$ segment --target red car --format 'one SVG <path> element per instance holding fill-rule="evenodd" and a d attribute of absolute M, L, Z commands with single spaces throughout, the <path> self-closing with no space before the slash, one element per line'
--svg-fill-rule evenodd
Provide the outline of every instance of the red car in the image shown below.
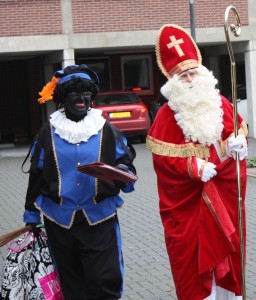
<path fill-rule="evenodd" d="M 103 111 L 102 115 L 106 119 L 112 123 L 116 127 L 124 133 L 127 137 L 136 136 L 140 136 L 141 141 L 145 143 L 145 139 L 150 127 L 150 120 L 148 110 L 146 106 L 135 92 L 129 91 L 111 91 L 107 92 L 103 92 L 98 94 L 96 98 L 93 102 L 92 106 Z"/>

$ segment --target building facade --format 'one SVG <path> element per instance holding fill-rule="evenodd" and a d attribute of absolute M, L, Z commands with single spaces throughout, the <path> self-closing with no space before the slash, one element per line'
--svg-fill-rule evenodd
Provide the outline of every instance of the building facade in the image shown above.
<path fill-rule="evenodd" d="M 211 69 L 219 81 L 220 93 L 229 98 L 231 94 L 231 85 L 230 64 L 224 28 L 224 19 L 226 8 L 231 4 L 227 0 L 203 0 L 187 1 L 163 0 L 159 1 L 147 0 L 138 1 L 134 0 L 0 0 L 0 76 L 1 80 L 0 91 L 0 143 L 22 141 L 32 139 L 42 124 L 56 108 L 52 102 L 42 106 L 37 103 L 38 93 L 46 82 L 50 80 L 53 72 L 73 63 L 85 63 L 99 74 L 101 90 L 118 90 L 139 88 L 138 92 L 149 107 L 152 102 L 158 99 L 160 88 L 166 80 L 157 67 L 155 53 L 155 44 L 158 31 L 161 26 L 168 23 L 174 23 L 186 28 L 189 32 L 191 21 L 191 2 L 194 9 L 195 39 L 201 51 L 204 65 Z M 256 72 L 255 68 L 256 62 L 256 0 L 235 0 L 231 3 L 237 10 L 241 18 L 242 31 L 240 37 L 234 37 L 230 32 L 230 37 L 236 62 L 237 84 L 246 94 L 249 131 L 249 136 L 256 138 Z M 229 23 L 238 23 L 231 10 L 229 17 Z"/>

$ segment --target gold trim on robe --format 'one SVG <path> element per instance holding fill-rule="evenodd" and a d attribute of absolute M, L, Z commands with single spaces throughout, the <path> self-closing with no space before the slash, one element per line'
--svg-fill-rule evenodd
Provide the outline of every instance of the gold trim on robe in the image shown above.
<path fill-rule="evenodd" d="M 191 143 L 183 144 L 177 144 L 164 142 L 160 140 L 154 138 L 150 136 L 147 136 L 146 147 L 148 149 L 153 153 L 159 155 L 171 157 L 179 157 L 184 158 L 188 157 L 195 156 L 199 158 L 205 159 L 209 158 L 210 154 L 209 151 L 209 147 L 198 144 Z"/>
<path fill-rule="evenodd" d="M 192 142 L 184 144 L 177 144 L 165 142 L 152 137 L 148 135 L 146 142 L 146 148 L 152 152 L 153 154 L 171 157 L 176 157 L 185 158 L 193 156 L 203 159 L 208 159 L 210 155 L 209 150 L 209 146 L 198 144 Z M 248 133 L 248 129 L 246 124 L 244 121 L 241 123 L 241 127 L 238 132 L 238 133 L 247 137 Z M 221 152 L 221 156 L 226 156 L 226 146 L 227 140 L 224 141 L 220 140 L 218 142 L 220 146 Z"/>
<path fill-rule="evenodd" d="M 51 137 L 53 153 L 54 155 L 54 159 L 56 164 L 56 168 L 58 173 L 58 197 L 60 198 L 60 202 L 57 204 L 62 205 L 63 203 L 63 198 L 61 196 L 61 178 L 60 173 L 58 160 L 56 152 L 55 144 L 53 134 L 53 129 L 51 123 L 50 125 Z"/>

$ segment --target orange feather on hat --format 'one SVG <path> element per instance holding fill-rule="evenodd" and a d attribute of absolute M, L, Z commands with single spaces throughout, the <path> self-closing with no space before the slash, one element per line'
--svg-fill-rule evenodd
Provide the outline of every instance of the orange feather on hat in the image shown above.
<path fill-rule="evenodd" d="M 55 89 L 58 83 L 58 79 L 54 76 L 53 76 L 50 82 L 47 83 L 43 88 L 41 92 L 39 92 L 39 95 L 42 97 L 38 99 L 38 102 L 41 104 L 46 102 L 47 101 L 52 100 L 52 97 Z"/>

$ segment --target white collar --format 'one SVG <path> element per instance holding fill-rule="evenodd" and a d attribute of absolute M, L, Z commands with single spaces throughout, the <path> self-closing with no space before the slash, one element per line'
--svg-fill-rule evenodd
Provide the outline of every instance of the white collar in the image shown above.
<path fill-rule="evenodd" d="M 102 111 L 97 109 L 92 109 L 87 112 L 87 116 L 83 119 L 78 122 L 70 121 L 72 120 L 67 119 L 65 114 L 63 110 L 59 110 L 50 115 L 50 121 L 51 125 L 55 128 L 55 132 L 63 139 L 70 143 L 74 144 L 82 142 L 87 142 L 90 137 L 97 134 L 99 130 L 101 130 L 106 120 L 102 116 Z"/>

